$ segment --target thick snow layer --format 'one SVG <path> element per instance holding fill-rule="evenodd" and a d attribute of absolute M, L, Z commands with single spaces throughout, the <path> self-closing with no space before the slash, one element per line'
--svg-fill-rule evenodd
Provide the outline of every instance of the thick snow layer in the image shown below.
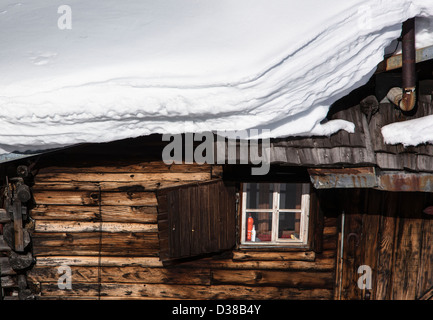
<path fill-rule="evenodd" d="M 298 1 L 278 0 L 128 0 L 70 0 L 72 30 L 58 28 L 58 21 L 66 16 L 57 10 L 65 2 L 56 0 L 1 0 L 0 6 L 0 146 L 4 152 L 43 149 L 85 142 L 102 142 L 155 133 L 198 132 L 212 130 L 269 129 L 272 137 L 295 135 L 329 135 L 341 129 L 353 131 L 353 124 L 342 120 L 323 122 L 331 104 L 368 80 L 383 57 L 385 49 L 401 34 L 401 22 L 416 15 L 428 21 L 433 15 L 433 0 L 329 0 L 325 1 L 311 0 Z M 423 32 L 425 42 L 433 33 L 432 29 Z"/>
<path fill-rule="evenodd" d="M 425 143 L 433 143 L 433 115 L 429 115 L 421 118 L 399 122 L 393 123 L 385 126 L 381 129 L 384 139 L 385 143 L 390 144 L 397 144 L 401 143 L 405 146 L 414 146 Z"/>

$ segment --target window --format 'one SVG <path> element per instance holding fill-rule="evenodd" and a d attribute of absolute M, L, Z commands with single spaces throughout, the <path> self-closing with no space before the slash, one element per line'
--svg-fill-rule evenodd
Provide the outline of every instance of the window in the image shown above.
<path fill-rule="evenodd" d="M 309 184 L 291 183 L 244 183 L 242 193 L 242 210 L 241 245 L 256 246 L 277 246 L 306 245 L 308 237 L 309 197 Z"/>

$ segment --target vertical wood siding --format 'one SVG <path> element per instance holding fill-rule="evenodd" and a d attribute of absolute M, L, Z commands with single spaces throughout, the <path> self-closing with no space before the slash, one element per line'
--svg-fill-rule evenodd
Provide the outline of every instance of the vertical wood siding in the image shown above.
<path fill-rule="evenodd" d="M 347 190 L 335 193 L 337 197 L 346 199 L 347 203 L 342 205 L 339 210 L 345 210 L 344 252 L 343 257 L 343 270 L 341 299 L 377 299 L 412 300 L 426 298 L 429 290 L 433 287 L 433 247 L 431 242 L 433 231 L 433 217 L 423 213 L 423 209 L 433 204 L 433 196 L 429 193 L 423 193 L 405 192 L 401 193 L 359 189 L 354 191 Z M 362 290 L 358 288 L 357 281 L 361 275 L 357 272 L 360 265 L 369 265 L 372 270 L 372 290 Z"/>

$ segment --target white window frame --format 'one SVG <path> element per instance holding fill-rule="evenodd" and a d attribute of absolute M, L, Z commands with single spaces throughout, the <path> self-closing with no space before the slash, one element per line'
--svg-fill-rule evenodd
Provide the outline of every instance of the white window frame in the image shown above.
<path fill-rule="evenodd" d="M 246 208 L 247 200 L 247 196 L 246 183 L 242 183 L 242 196 L 241 229 L 241 240 L 240 244 L 242 247 L 275 246 L 306 246 L 308 243 L 308 226 L 310 206 L 310 184 L 306 183 L 302 183 L 301 209 L 279 209 L 280 199 L 280 183 L 273 183 L 274 185 L 272 209 L 248 209 Z M 272 220 L 271 241 L 256 242 L 246 241 L 246 212 L 266 212 L 270 213 L 272 210 Z M 301 212 L 299 239 L 278 239 L 279 221 L 279 212 Z"/>

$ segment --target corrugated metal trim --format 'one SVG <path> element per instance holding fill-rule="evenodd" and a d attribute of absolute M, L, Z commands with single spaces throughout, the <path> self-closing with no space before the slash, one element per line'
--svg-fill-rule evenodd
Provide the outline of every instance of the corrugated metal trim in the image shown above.
<path fill-rule="evenodd" d="M 378 185 L 377 189 L 381 190 L 392 191 L 400 191 L 423 192 L 433 192 L 433 174 L 423 173 L 391 172 L 383 172 L 378 175 Z"/>
<path fill-rule="evenodd" d="M 363 167 L 361 168 L 343 168 L 339 169 L 315 168 L 308 169 L 311 182 L 316 189 L 343 188 L 372 188 L 385 191 L 408 192 L 433 192 L 433 174 L 425 173 L 393 172 L 378 171 L 373 167 Z"/>
<path fill-rule="evenodd" d="M 326 168 L 312 168 L 307 170 L 310 175 L 310 178 L 313 185 L 316 189 L 341 188 L 372 188 L 377 187 L 377 181 L 375 169 L 374 167 L 362 167 L 358 168 L 344 168 L 340 169 Z"/>

